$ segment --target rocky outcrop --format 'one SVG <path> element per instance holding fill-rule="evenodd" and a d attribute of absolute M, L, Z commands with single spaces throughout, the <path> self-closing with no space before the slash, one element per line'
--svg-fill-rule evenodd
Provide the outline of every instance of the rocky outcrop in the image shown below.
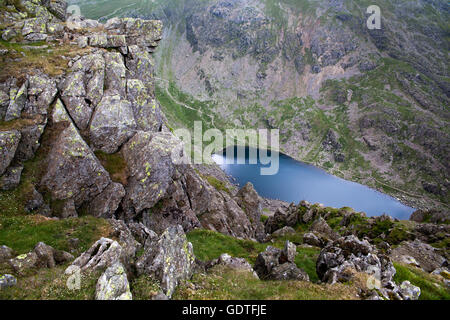
<path fill-rule="evenodd" d="M 17 149 L 20 141 L 21 136 L 20 132 L 16 130 L 6 131 L 0 132 L 0 156 L 1 154 L 0 161 L 0 175 L 4 174 L 14 158 Z"/>
<path fill-rule="evenodd" d="M 309 277 L 307 273 L 296 266 L 295 262 L 296 250 L 296 246 L 288 241 L 286 241 L 285 246 L 283 250 L 271 246 L 267 246 L 266 250 L 258 255 L 254 268 L 254 269 L 261 280 L 294 280 L 309 281 Z"/>
<path fill-rule="evenodd" d="M 418 300 L 420 296 L 421 292 L 421 290 L 419 287 L 412 285 L 409 281 L 405 281 L 400 284 L 399 289 L 399 293 L 404 300 Z"/>
<path fill-rule="evenodd" d="M 318 247 L 322 248 L 328 244 L 328 239 L 324 237 L 317 233 L 312 232 L 308 232 L 303 235 L 303 243 L 309 245 Z"/>
<path fill-rule="evenodd" d="M 263 241 L 266 237 L 264 226 L 261 221 L 261 214 L 262 210 L 261 207 L 260 198 L 254 187 L 251 183 L 247 183 L 236 195 L 235 199 L 237 204 L 242 208 L 247 215 L 248 219 L 251 223 L 254 230 L 251 234 L 254 234 L 254 238 L 259 241 Z"/>
<path fill-rule="evenodd" d="M 104 95 L 94 112 L 90 126 L 90 137 L 94 147 L 107 153 L 114 153 L 135 134 L 137 127 L 133 113 L 132 104 L 128 101 L 122 100 L 120 95 L 116 94 L 117 95 Z"/>
<path fill-rule="evenodd" d="M 268 233 L 272 233 L 279 229 L 280 229 L 286 226 L 291 227 L 295 226 L 298 220 L 298 213 L 295 206 L 291 205 L 286 211 L 281 208 L 278 208 L 274 215 L 268 218 L 265 224 L 265 231 Z"/>
<path fill-rule="evenodd" d="M 361 288 L 361 292 L 365 292 L 365 295 L 370 295 L 369 292 L 378 299 L 380 293 L 384 299 L 405 300 L 417 300 L 420 295 L 420 288 L 413 286 L 407 281 L 398 286 L 393 280 L 396 271 L 389 257 L 378 252 L 375 247 L 371 245 L 365 240 L 362 241 L 354 236 L 346 236 L 338 239 L 327 245 L 321 252 L 317 261 L 316 270 L 318 275 L 321 280 L 328 283 L 345 282 L 353 280 L 358 273 L 365 273 L 371 276 L 367 280 L 365 285 Z"/>
<path fill-rule="evenodd" d="M 438 242 L 450 237 L 450 224 L 441 224 L 425 223 L 417 224 L 414 228 L 413 232 L 416 237 L 423 242 L 428 243 L 433 243 Z"/>
<path fill-rule="evenodd" d="M 232 257 L 228 254 L 223 254 L 217 259 L 212 261 L 209 265 L 209 267 L 214 267 L 212 266 L 220 265 L 225 266 L 231 269 L 245 272 L 249 272 L 252 273 L 255 278 L 259 278 L 257 274 L 253 269 L 251 265 L 243 258 L 238 258 Z"/>
<path fill-rule="evenodd" d="M 336 240 L 339 237 L 337 233 L 331 229 L 331 228 L 327 223 L 322 217 L 319 217 L 311 226 L 309 230 L 318 234 L 326 239 L 332 240 Z"/>
<path fill-rule="evenodd" d="M 182 142 L 174 136 L 166 126 L 167 122 L 155 97 L 155 65 L 152 54 L 162 37 L 162 25 L 161 21 L 130 18 L 114 18 L 102 23 L 80 17 L 73 17 L 65 24 L 60 23 L 67 18 L 62 13 L 64 1 L 45 3 L 23 1 L 37 16 L 24 19 L 28 14 L 10 16 L 13 21 L 10 31 L 5 33 L 12 41 L 21 41 L 15 38 L 19 34 L 31 42 L 45 39 L 53 46 L 63 45 L 72 46 L 79 55 L 61 58 L 67 61 L 67 67 L 60 76 L 52 77 L 41 72 L 24 72 L 23 79 L 10 78 L 0 85 L 1 114 L 7 121 L 18 120 L 18 130 L 0 130 L 0 188 L 4 190 L 17 188 L 26 161 L 32 159 L 43 143 L 46 157 L 39 165 L 43 170 L 35 175 L 39 183 L 33 186 L 27 211 L 62 218 L 76 217 L 80 211 L 102 218 L 122 218 L 128 223 L 137 222 L 160 234 L 170 226 L 181 225 L 186 232 L 200 226 L 234 236 L 262 241 L 266 239 L 266 233 L 260 220 L 261 212 L 259 196 L 250 184 L 237 193 L 217 189 L 211 179 L 222 175 L 202 166 L 183 165 L 174 159 L 182 155 Z M 114 182 L 104 167 L 108 155 L 124 158 L 126 166 Z M 101 164 L 96 155 L 103 155 Z"/>
<path fill-rule="evenodd" d="M 96 217 L 109 218 L 113 218 L 118 209 L 120 204 L 126 193 L 123 185 L 119 183 L 111 182 L 106 188 L 89 203 L 88 209 L 88 213 Z"/>
<path fill-rule="evenodd" d="M 344 238 L 340 238 L 326 246 L 321 252 L 317 261 L 316 270 L 319 277 L 322 281 L 330 283 L 341 282 L 345 282 L 351 280 L 354 276 L 356 272 L 363 272 L 375 275 L 375 280 L 380 282 L 377 285 L 379 289 L 384 288 L 392 284 L 392 280 L 396 271 L 392 263 L 388 257 L 383 255 L 378 255 L 376 249 L 364 240 L 362 241 L 354 236 L 349 236 Z"/>
<path fill-rule="evenodd" d="M 52 120 L 54 124 L 61 124 L 65 127 L 59 135 L 55 142 L 47 158 L 48 165 L 40 184 L 50 192 L 54 200 L 64 201 L 68 205 L 72 200 L 76 209 L 83 204 L 91 201 L 103 191 L 111 182 L 108 172 L 102 167 L 99 161 L 79 133 L 66 111 L 61 101 L 58 101 L 53 109 Z"/>
<path fill-rule="evenodd" d="M 137 241 L 127 225 L 122 220 L 110 219 L 109 222 L 112 228 L 112 232 L 110 234 L 111 237 L 117 239 L 122 249 L 121 257 L 121 261 L 123 261 L 127 267 L 131 262 L 134 258 L 138 250 L 139 250 L 144 246 Z"/>
<path fill-rule="evenodd" d="M 17 280 L 13 275 L 7 274 L 3 274 L 5 275 L 0 275 L 0 290 L 6 288 L 15 286 L 17 284 Z"/>
<path fill-rule="evenodd" d="M 172 160 L 174 150 L 182 150 L 182 142 L 170 133 L 152 133 L 140 131 L 125 145 L 122 151 L 124 157 L 127 163 L 130 175 L 126 189 L 126 196 L 124 200 L 124 205 L 128 217 L 133 217 L 140 213 L 144 210 L 153 208 L 167 193 L 167 191 L 176 173 L 176 169 Z"/>
<path fill-rule="evenodd" d="M 440 210 L 430 210 L 426 211 L 422 210 L 417 210 L 411 215 L 409 220 L 422 223 L 423 222 L 428 222 L 437 224 L 438 223 L 446 223 L 450 222 L 450 211 Z"/>
<path fill-rule="evenodd" d="M 66 273 L 70 273 L 69 269 L 80 268 L 82 271 L 87 270 L 98 270 L 105 269 L 113 265 L 117 262 L 120 262 L 121 256 L 122 258 L 123 249 L 120 244 L 116 241 L 106 238 L 101 238 L 89 249 L 80 256 L 66 269 Z"/>
<path fill-rule="evenodd" d="M 402 262 L 405 256 L 409 256 L 414 258 L 420 266 L 423 269 L 428 272 L 431 272 L 438 268 L 442 267 L 446 260 L 444 257 L 437 253 L 436 249 L 429 245 L 418 240 L 414 240 L 416 241 L 403 243 L 398 247 L 393 249 L 390 256 L 393 260 Z"/>
<path fill-rule="evenodd" d="M 159 281 L 165 294 L 170 298 L 181 280 L 189 279 L 193 274 L 195 259 L 192 244 L 187 241 L 182 227 L 178 225 L 170 227 L 156 240 L 151 242 L 144 249 L 144 254 L 136 261 L 136 267 L 138 275 L 147 274 L 152 276 Z"/>
<path fill-rule="evenodd" d="M 74 259 L 74 257 L 69 253 L 59 250 L 57 250 L 46 244 L 41 242 L 35 246 L 34 250 L 30 251 L 29 253 L 20 255 L 12 259 L 8 260 L 8 262 L 16 274 L 20 275 L 24 275 L 41 268 L 54 268 L 55 266 L 63 264 Z"/>

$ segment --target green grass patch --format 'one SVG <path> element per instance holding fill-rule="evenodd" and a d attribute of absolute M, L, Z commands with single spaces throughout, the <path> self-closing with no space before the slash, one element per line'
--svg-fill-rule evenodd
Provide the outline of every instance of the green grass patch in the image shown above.
<path fill-rule="evenodd" d="M 394 281 L 399 284 L 406 280 L 410 281 L 414 285 L 420 287 L 421 291 L 420 300 L 450 300 L 450 290 L 446 289 L 444 283 L 440 281 L 435 277 L 415 267 L 397 263 L 394 263 L 394 266 L 397 272 L 394 277 Z"/>
<path fill-rule="evenodd" d="M 108 154 L 102 151 L 96 151 L 95 154 L 100 161 L 103 167 L 107 170 L 111 177 L 114 182 L 118 182 L 126 185 L 127 181 L 128 173 L 128 169 L 127 164 L 121 152 L 118 152 L 114 154 Z"/>
<path fill-rule="evenodd" d="M 205 177 L 209 184 L 219 191 L 224 191 L 230 194 L 232 193 L 226 185 L 226 183 L 212 176 L 207 176 Z"/>
<path fill-rule="evenodd" d="M 60 266 L 52 269 L 42 268 L 35 274 L 25 278 L 19 278 L 16 286 L 0 290 L 0 300 L 94 300 L 97 280 L 101 274 L 100 272 L 84 273 L 81 274 L 80 290 L 70 290 L 67 286 L 68 276 L 64 274 L 66 266 Z"/>
<path fill-rule="evenodd" d="M 103 236 L 108 236 L 110 233 L 110 225 L 106 220 L 95 218 L 91 216 L 58 220 L 51 220 L 41 216 L 19 216 L 6 216 L 0 213 L 0 244 L 10 247 L 19 254 L 30 252 L 38 242 L 44 242 L 56 249 L 69 251 L 68 240 L 72 238 L 79 238 L 80 244 L 76 254 L 81 253 L 87 250 L 93 243 Z"/>
<path fill-rule="evenodd" d="M 276 239 L 275 243 L 260 243 L 248 240 L 243 240 L 224 235 L 220 233 L 208 230 L 198 229 L 187 234 L 188 241 L 192 243 L 194 248 L 194 252 L 197 258 L 203 261 L 208 261 L 219 258 L 221 254 L 226 253 L 234 257 L 245 258 L 250 264 L 254 264 L 259 253 L 265 251 L 266 247 L 270 245 L 283 249 L 286 239 Z M 316 261 L 320 251 L 318 248 L 305 248 L 297 247 L 298 254 L 295 261 L 298 267 L 307 272 L 312 281 L 317 281 L 318 277 L 315 270 Z"/>
<path fill-rule="evenodd" d="M 183 284 L 176 290 L 173 298 L 179 300 L 336 300 L 357 299 L 356 288 L 352 286 L 342 284 L 328 285 L 320 285 L 304 281 L 262 281 L 253 277 L 251 273 L 235 271 L 223 266 L 216 266 L 207 274 L 196 274 L 190 282 L 195 284 L 196 290 L 191 289 L 189 283 Z"/>

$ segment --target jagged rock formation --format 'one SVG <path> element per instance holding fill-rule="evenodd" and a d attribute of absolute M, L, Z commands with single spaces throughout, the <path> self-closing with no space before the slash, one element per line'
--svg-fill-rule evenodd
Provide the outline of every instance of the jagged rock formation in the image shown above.
<path fill-rule="evenodd" d="M 316 270 L 319 277 L 322 281 L 330 283 L 345 282 L 352 280 L 358 272 L 362 272 L 370 274 L 373 278 L 367 280 L 367 288 L 369 291 L 375 289 L 385 298 L 390 299 L 396 299 L 417 300 L 420 295 L 420 288 L 413 286 L 408 282 L 397 286 L 393 280 L 396 271 L 389 257 L 378 253 L 375 247 L 371 246 L 366 240 L 360 240 L 354 236 L 350 236 L 338 239 L 326 246 L 321 252 L 317 261 Z M 371 294 L 378 296 L 377 292 Z"/>
<path fill-rule="evenodd" d="M 444 207 L 440 202 L 448 205 L 449 174 L 448 123 L 449 92 L 446 48 L 447 44 L 445 23 L 449 20 L 449 9 L 446 1 L 379 1 L 382 17 L 382 30 L 368 30 L 367 25 L 367 4 L 356 1 L 307 1 L 295 2 L 284 0 L 269 1 L 255 0 L 184 0 L 170 1 L 156 0 L 152 2 L 136 1 L 131 8 L 118 8 L 114 13 L 120 16 L 147 17 L 163 19 L 165 40 L 155 56 L 161 78 L 172 82 L 168 89 L 165 81 L 158 81 L 160 95 L 170 101 L 165 108 L 177 103 L 165 91 L 181 100 L 178 90 L 190 96 L 186 101 L 204 106 L 198 116 L 211 127 L 225 128 L 280 128 L 281 150 L 296 159 L 312 162 L 337 175 L 381 189 L 380 182 L 397 189 L 384 190 L 419 208 Z M 112 12 L 97 10 L 104 0 L 74 0 L 86 14 L 96 18 L 108 17 Z M 182 115 L 174 114 L 172 118 L 187 127 Z"/>
<path fill-rule="evenodd" d="M 182 280 L 189 279 L 193 274 L 195 259 L 192 244 L 188 242 L 181 226 L 171 226 L 155 241 L 151 243 L 145 249 L 144 254 L 140 257 L 136 263 L 137 272 L 140 275 L 145 273 L 153 276 L 160 281 L 161 287 L 166 295 L 170 298 L 178 284 Z"/>
<path fill-rule="evenodd" d="M 428 272 L 432 272 L 437 269 L 447 264 L 447 260 L 436 252 L 436 249 L 427 244 L 417 240 L 413 242 L 407 242 L 392 250 L 391 259 L 401 261 L 402 257 L 407 256 L 414 258 L 419 267 L 423 269 Z"/>
<path fill-rule="evenodd" d="M 118 242 L 111 239 L 106 238 L 102 238 L 95 243 L 94 243 L 92 247 L 76 259 L 66 270 L 66 274 L 75 268 L 78 268 L 83 271 L 86 270 L 99 270 L 111 267 L 111 266 L 120 261 L 123 257 L 123 248 Z"/>
<path fill-rule="evenodd" d="M 293 243 L 286 241 L 285 246 L 283 250 L 271 246 L 267 246 L 266 250 L 258 255 L 254 268 L 260 279 L 267 280 L 296 280 L 309 281 L 309 277 L 307 273 L 297 267 L 294 261 L 297 254 L 296 247 Z"/>
<path fill-rule="evenodd" d="M 185 231 L 203 227 L 240 237 L 262 240 L 266 236 L 260 221 L 261 210 L 258 196 L 252 186 L 245 186 L 239 193 L 219 191 L 202 174 L 203 168 L 175 164 L 172 155 L 181 151 L 181 142 L 168 130 L 167 121 L 155 97 L 154 68 L 153 53 L 162 35 L 161 21 L 126 18 L 114 18 L 103 24 L 79 17 L 69 19 L 64 26 L 65 16 L 61 14 L 65 7 L 63 0 L 56 3 L 23 1 L 27 10 L 18 15 L 4 14 L 3 19 L 10 19 L 10 27 L 2 33 L 12 35 L 8 41 L 18 41 L 21 33 L 29 43 L 43 39 L 56 46 L 69 45 L 75 48 L 83 48 L 79 55 L 67 60 L 67 67 L 62 75 L 55 77 L 28 69 L 21 80 L 11 77 L 1 84 L 2 118 L 7 124 L 17 120 L 14 130 L 0 130 L 1 159 L 0 168 L 0 184 L 3 189 L 14 189 L 19 184 L 24 162 L 34 157 L 41 148 L 46 148 L 47 155 L 42 164 L 42 171 L 35 189 L 28 209 L 61 218 L 76 217 L 82 211 L 97 217 L 125 219 L 129 224 L 135 221 L 143 223 L 152 230 L 161 233 L 171 225 L 182 225 Z M 114 179 L 97 157 L 99 152 L 123 158 L 126 166 L 120 180 Z M 41 146 L 44 134 L 52 137 Z M 33 13 L 36 17 L 28 18 Z"/>

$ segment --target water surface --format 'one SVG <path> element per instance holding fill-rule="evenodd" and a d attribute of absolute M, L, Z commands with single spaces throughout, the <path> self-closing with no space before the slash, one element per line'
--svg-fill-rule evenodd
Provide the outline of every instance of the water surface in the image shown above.
<path fill-rule="evenodd" d="M 336 177 L 314 166 L 297 161 L 285 155 L 280 154 L 278 175 L 264 176 L 260 174 L 261 167 L 265 167 L 258 160 L 258 164 L 248 164 L 249 148 L 246 148 L 245 159 L 239 158 L 246 164 L 237 164 L 238 155 L 236 151 L 234 157 L 234 164 L 226 164 L 225 160 L 230 160 L 231 156 L 227 154 L 226 150 L 220 155 L 213 155 L 214 160 L 229 175 L 233 177 L 240 186 L 244 186 L 247 182 L 251 182 L 260 195 L 267 198 L 297 203 L 303 200 L 313 203 L 320 203 L 326 206 L 338 208 L 349 207 L 364 212 L 369 216 L 378 216 L 384 213 L 401 220 L 407 220 L 415 209 L 407 206 L 392 197 L 363 185 Z"/>

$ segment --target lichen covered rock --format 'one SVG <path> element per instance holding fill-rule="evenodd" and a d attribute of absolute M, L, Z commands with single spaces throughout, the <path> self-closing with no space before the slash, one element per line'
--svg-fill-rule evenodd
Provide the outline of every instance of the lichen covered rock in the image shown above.
<path fill-rule="evenodd" d="M 137 126 L 134 117 L 131 103 L 129 101 L 121 99 L 120 95 L 105 95 L 95 110 L 90 126 L 90 137 L 94 147 L 107 153 L 115 153 L 129 139 L 134 135 Z"/>
<path fill-rule="evenodd" d="M 16 130 L 12 130 L 10 131 L 6 131 L 0 132 L 0 176 L 4 174 L 14 158 L 17 149 L 21 138 L 20 132 Z"/>
<path fill-rule="evenodd" d="M 163 233 L 158 240 L 151 243 L 145 248 L 145 252 L 138 260 L 136 264 L 136 268 L 139 275 L 146 274 L 153 276 L 159 281 L 164 292 L 169 297 L 171 297 L 179 283 L 179 281 L 188 279 L 192 276 L 194 267 L 195 259 L 192 244 L 188 242 L 181 226 L 171 226 Z"/>
<path fill-rule="evenodd" d="M 68 115 L 62 103 L 59 100 L 54 107 L 52 118 L 54 123 L 62 123 L 65 127 L 53 144 L 47 158 L 48 165 L 44 175 L 41 181 L 41 185 L 47 189 L 51 194 L 53 199 L 62 201 L 73 200 L 77 208 L 86 202 L 91 201 L 105 189 L 111 182 L 108 172 L 102 166 L 92 151 L 80 135 Z"/>
<path fill-rule="evenodd" d="M 132 300 L 132 296 L 126 273 L 126 269 L 124 267 L 119 261 L 110 266 L 106 270 L 98 280 L 96 287 L 96 293 L 95 300 Z"/>
<path fill-rule="evenodd" d="M 85 270 L 99 270 L 110 267 L 120 260 L 122 256 L 123 249 L 118 242 L 107 238 L 100 238 L 94 245 L 75 260 L 69 268 L 77 267 L 84 271 Z M 66 274 L 68 271 L 66 269 Z"/>

